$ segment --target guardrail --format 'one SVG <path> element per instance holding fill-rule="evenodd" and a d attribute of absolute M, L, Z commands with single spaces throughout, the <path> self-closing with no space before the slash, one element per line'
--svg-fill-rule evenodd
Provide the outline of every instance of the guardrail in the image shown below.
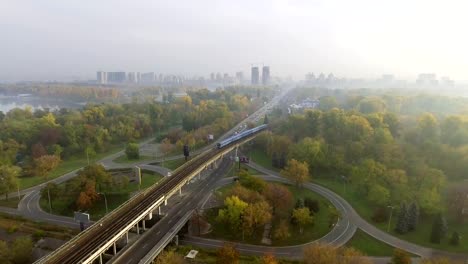
<path fill-rule="evenodd" d="M 190 210 L 185 214 L 163 238 L 150 250 L 146 256 L 139 261 L 139 264 L 149 264 L 153 262 L 153 261 L 170 242 L 175 235 L 176 235 L 189 219 L 192 215 L 194 210 Z"/>

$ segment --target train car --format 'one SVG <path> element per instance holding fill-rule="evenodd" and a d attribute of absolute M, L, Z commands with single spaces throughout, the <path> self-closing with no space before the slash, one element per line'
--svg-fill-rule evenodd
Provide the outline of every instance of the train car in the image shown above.
<path fill-rule="evenodd" d="M 266 128 L 267 126 L 267 124 L 265 124 L 242 132 L 234 135 L 218 143 L 217 144 L 217 148 L 222 148 L 240 139 L 245 137 L 256 133 Z"/>

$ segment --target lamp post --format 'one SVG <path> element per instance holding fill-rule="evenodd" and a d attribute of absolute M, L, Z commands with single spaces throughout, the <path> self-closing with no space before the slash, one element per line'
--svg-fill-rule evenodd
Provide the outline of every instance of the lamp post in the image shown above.
<path fill-rule="evenodd" d="M 346 194 L 346 177 L 343 175 L 341 175 L 341 177 L 343 181 L 344 194 Z"/>
<path fill-rule="evenodd" d="M 395 206 L 388 206 L 386 207 L 391 208 L 391 211 L 388 224 L 387 231 L 388 233 L 390 229 L 390 227 L 392 216 L 393 210 Z"/>
<path fill-rule="evenodd" d="M 102 194 L 104 197 L 106 212 L 107 215 L 108 213 L 108 206 L 106 194 L 103 192 L 98 194 Z"/>

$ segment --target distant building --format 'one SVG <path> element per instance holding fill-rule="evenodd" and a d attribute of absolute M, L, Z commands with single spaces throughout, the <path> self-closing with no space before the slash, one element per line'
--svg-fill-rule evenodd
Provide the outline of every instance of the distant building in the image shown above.
<path fill-rule="evenodd" d="M 252 67 L 251 70 L 251 84 L 254 85 L 258 85 L 259 83 L 259 68 L 257 67 Z"/>
<path fill-rule="evenodd" d="M 97 83 L 102 84 L 106 84 L 107 82 L 107 72 L 99 71 L 97 73 Z"/>
<path fill-rule="evenodd" d="M 129 72 L 128 75 L 128 82 L 133 83 L 139 83 L 139 81 L 140 73 L 138 72 Z"/>
<path fill-rule="evenodd" d="M 263 66 L 262 71 L 262 84 L 265 85 L 269 84 L 270 82 L 270 70 L 269 66 Z"/>
<path fill-rule="evenodd" d="M 210 75 L 210 80 L 213 81 L 215 80 L 215 74 L 213 71 Z"/>
<path fill-rule="evenodd" d="M 141 77 L 140 82 L 143 83 L 151 83 L 155 82 L 156 78 L 156 76 L 154 72 L 147 72 L 149 73 L 145 73 L 141 74 Z"/>
<path fill-rule="evenodd" d="M 222 81 L 222 77 L 221 73 L 218 72 L 216 75 L 216 81 L 221 82 Z"/>
<path fill-rule="evenodd" d="M 126 81 L 126 73 L 124 72 L 108 72 L 107 75 L 107 81 L 111 83 L 122 83 Z"/>
<path fill-rule="evenodd" d="M 242 83 L 244 78 L 243 73 L 244 72 L 236 72 L 236 78 L 239 83 Z"/>
<path fill-rule="evenodd" d="M 416 82 L 419 85 L 437 85 L 438 83 L 437 79 L 436 78 L 436 74 L 430 73 L 425 73 L 423 74 L 419 74 L 418 78 Z"/>
<path fill-rule="evenodd" d="M 314 74 L 313 73 L 309 73 L 307 74 L 306 74 L 305 78 L 306 82 L 314 82 L 315 80 L 316 79 Z"/>

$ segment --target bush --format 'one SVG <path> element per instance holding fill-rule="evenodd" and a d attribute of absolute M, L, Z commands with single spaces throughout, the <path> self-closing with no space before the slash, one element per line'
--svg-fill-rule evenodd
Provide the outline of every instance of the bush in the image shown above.
<path fill-rule="evenodd" d="M 136 143 L 129 143 L 126 148 L 125 152 L 127 156 L 128 159 L 139 159 L 139 145 Z"/>
<path fill-rule="evenodd" d="M 314 214 L 319 212 L 320 210 L 320 208 L 319 201 L 312 199 L 308 197 L 306 199 L 305 197 L 304 203 L 305 207 L 309 208 L 310 211 Z"/>
<path fill-rule="evenodd" d="M 388 212 L 385 207 L 378 207 L 374 210 L 373 215 L 371 218 L 374 222 L 379 223 L 381 223 L 387 221 L 389 217 Z"/>
<path fill-rule="evenodd" d="M 16 232 L 18 230 L 18 226 L 17 225 L 13 225 L 9 227 L 8 226 L 7 233 L 11 234 Z"/>
<path fill-rule="evenodd" d="M 43 238 L 45 236 L 45 232 L 42 230 L 36 230 L 33 234 L 33 238 L 36 240 Z"/>

